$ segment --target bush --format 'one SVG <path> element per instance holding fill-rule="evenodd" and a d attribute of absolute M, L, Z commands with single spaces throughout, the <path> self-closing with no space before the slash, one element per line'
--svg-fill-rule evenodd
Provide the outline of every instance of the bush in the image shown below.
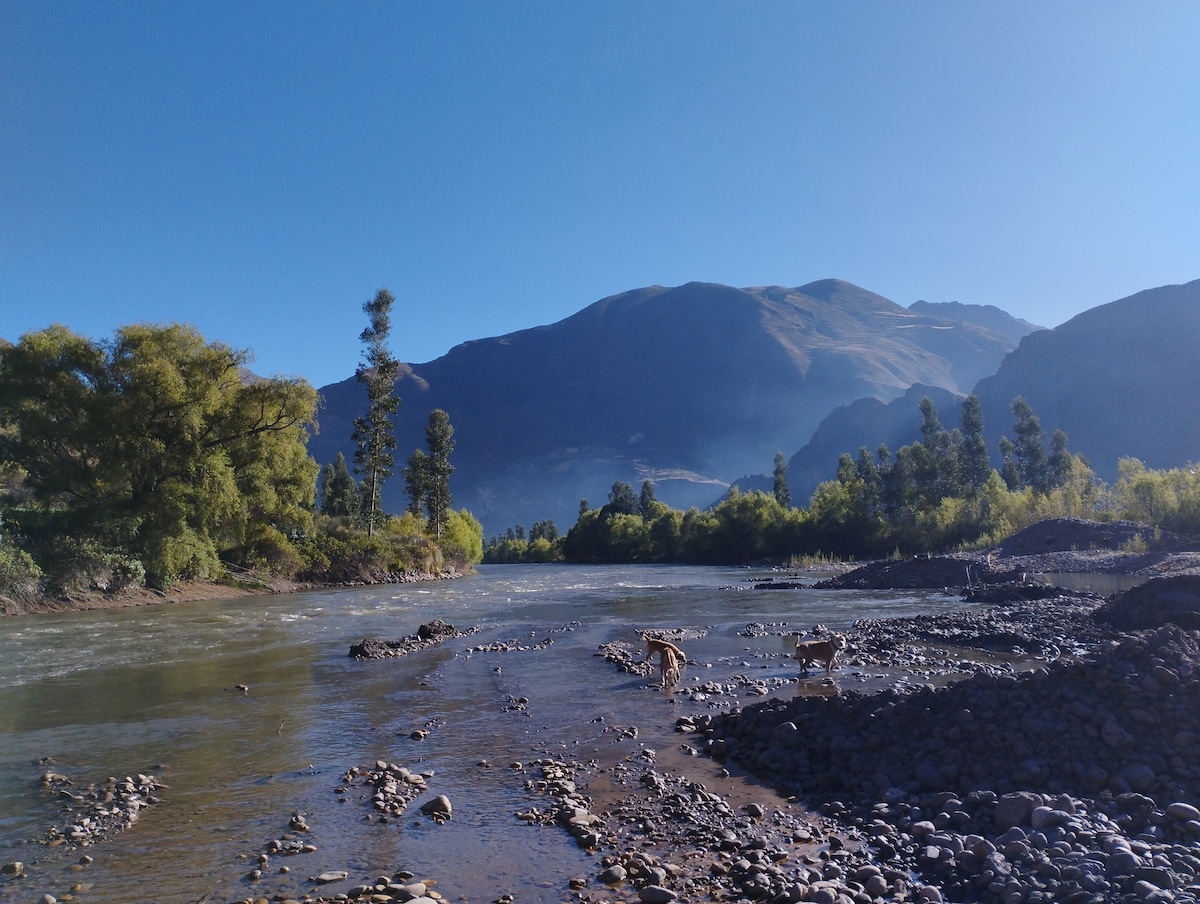
<path fill-rule="evenodd" d="M 283 532 L 273 527 L 265 527 L 259 531 L 258 536 L 241 550 L 240 563 L 247 568 L 286 577 L 292 577 L 304 567 L 304 561 L 293 544 Z"/>
<path fill-rule="evenodd" d="M 483 529 L 481 523 L 467 510 L 449 512 L 441 543 L 445 557 L 459 569 L 479 563 L 483 557 Z"/>
<path fill-rule="evenodd" d="M 37 595 L 42 574 L 41 570 L 27 552 L 12 545 L 5 540 L 0 539 L 0 593 L 15 599 L 28 600 Z"/>

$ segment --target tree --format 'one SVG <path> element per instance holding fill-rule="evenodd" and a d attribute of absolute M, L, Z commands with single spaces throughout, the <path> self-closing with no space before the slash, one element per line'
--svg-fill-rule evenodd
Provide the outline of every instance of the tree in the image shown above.
<path fill-rule="evenodd" d="M 339 451 L 334 463 L 327 465 L 322 474 L 321 513 L 334 517 L 351 517 L 358 513 L 359 509 L 357 484 L 348 469 L 344 455 Z"/>
<path fill-rule="evenodd" d="M 17 463 L 24 471 L 29 504 L 21 516 L 30 532 L 41 530 L 48 554 L 63 553 L 66 537 L 89 542 L 93 550 L 124 551 L 138 560 L 150 586 L 162 587 L 181 577 L 211 577 L 222 573 L 218 555 L 246 548 L 270 532 L 275 536 L 309 528 L 318 467 L 307 453 L 308 430 L 315 422 L 317 392 L 304 381 L 276 379 L 243 383 L 240 373 L 250 354 L 218 343 L 209 344 L 190 326 L 141 324 L 120 328 L 110 342 L 94 343 L 59 326 L 26 335 L 0 358 L 0 459 Z"/>
<path fill-rule="evenodd" d="M 652 504 L 656 501 L 654 485 L 652 481 L 647 479 L 643 481 L 638 502 L 638 513 L 644 517 L 650 513 L 652 508 Z"/>
<path fill-rule="evenodd" d="M 406 488 L 406 493 L 409 499 L 407 510 L 414 515 L 419 517 L 423 516 L 429 492 L 430 470 L 428 457 L 422 449 L 416 449 L 411 455 L 403 472 Z"/>
<path fill-rule="evenodd" d="M 542 520 L 534 522 L 529 532 L 528 538 L 531 543 L 537 540 L 542 539 L 553 542 L 559 539 L 559 530 L 553 520 Z"/>
<path fill-rule="evenodd" d="M 1049 484 L 1054 487 L 1060 487 L 1066 485 L 1069 481 L 1074 464 L 1074 458 L 1068 448 L 1068 438 L 1066 433 L 1060 429 L 1056 429 L 1051 437 L 1050 446 L 1050 455 L 1047 463 Z"/>
<path fill-rule="evenodd" d="M 788 486 L 787 473 L 788 465 L 783 452 L 777 452 L 774 461 L 774 470 L 773 491 L 774 497 L 781 507 L 786 508 L 791 504 L 791 495 Z"/>
<path fill-rule="evenodd" d="M 963 490 L 970 498 L 979 497 L 991 471 L 986 441 L 983 434 L 984 426 L 981 403 L 977 395 L 971 394 L 964 398 L 961 415 L 961 442 L 959 448 L 959 473 Z"/>
<path fill-rule="evenodd" d="M 608 504 L 601 511 L 610 514 L 634 514 L 636 510 L 636 498 L 629 483 L 622 481 L 616 481 L 610 491 Z"/>
<path fill-rule="evenodd" d="M 871 454 L 865 446 L 860 446 L 856 463 L 856 473 L 863 483 L 864 500 L 868 511 L 873 517 L 880 517 L 882 508 L 881 497 L 882 481 L 879 468 Z M 891 453 L 882 455 L 881 461 L 886 462 Z M 886 453 L 886 447 L 881 447 L 882 451 Z"/>
<path fill-rule="evenodd" d="M 372 300 L 363 304 L 363 311 L 368 315 L 369 324 L 359 336 L 365 347 L 364 360 L 356 370 L 356 378 L 367 388 L 368 404 L 366 413 L 355 419 L 353 439 L 357 445 L 355 453 L 355 472 L 364 476 L 362 491 L 362 513 L 368 529 L 368 535 L 372 535 L 381 516 L 381 488 L 392 473 L 396 444 L 394 418 L 401 401 L 394 393 L 400 363 L 390 355 L 387 345 L 390 329 L 390 315 L 395 299 L 386 288 L 380 288 Z"/>
<path fill-rule="evenodd" d="M 1021 487 L 1021 473 L 1020 466 L 1015 456 L 1015 447 L 1012 441 L 1006 436 L 1002 436 L 999 441 L 998 446 L 1002 461 L 1000 475 L 1008 491 L 1015 491 Z"/>
<path fill-rule="evenodd" d="M 426 436 L 428 452 L 427 465 L 428 482 L 425 503 L 428 516 L 429 532 L 440 541 L 451 507 L 450 476 L 454 470 L 450 462 L 450 456 L 454 448 L 453 431 L 447 412 L 436 408 L 430 415 L 426 430 Z"/>
<path fill-rule="evenodd" d="M 922 416 L 921 430 L 922 438 L 918 449 L 913 449 L 918 491 L 926 506 L 933 507 L 939 504 L 942 498 L 958 493 L 959 483 L 957 452 L 958 438 L 947 431 L 940 423 L 934 403 L 930 397 L 924 396 L 919 406 Z"/>
<path fill-rule="evenodd" d="M 1011 404 L 1011 410 L 1015 418 L 1014 429 L 1015 439 L 1013 443 L 1015 460 L 1018 466 L 1021 485 L 1031 487 L 1035 492 L 1044 493 L 1049 489 L 1049 473 L 1045 449 L 1045 434 L 1039 419 L 1033 412 L 1027 401 L 1019 395 Z"/>

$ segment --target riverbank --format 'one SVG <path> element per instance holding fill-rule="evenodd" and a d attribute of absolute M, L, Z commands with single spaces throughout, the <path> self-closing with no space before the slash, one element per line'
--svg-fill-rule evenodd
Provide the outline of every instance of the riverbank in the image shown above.
<path fill-rule="evenodd" d="M 585 902 L 724 900 L 853 904 L 960 901 L 1030 904 L 1045 902 L 1192 902 L 1200 897 L 1200 633 L 1162 622 L 1156 603 L 1191 596 L 1189 611 L 1200 612 L 1200 580 L 1177 577 L 1106 600 L 1082 593 L 975 606 L 943 616 L 858 622 L 853 628 L 841 674 L 886 667 L 896 671 L 896 685 L 880 693 L 839 692 L 831 679 L 813 679 L 831 692 L 778 697 L 721 714 L 680 718 L 678 728 L 690 740 L 682 747 L 769 783 L 805 811 L 721 796 L 676 771 L 659 769 L 654 750 L 614 764 L 543 760 L 541 783 L 556 805 L 539 816 L 597 853 L 596 875 L 578 883 L 577 898 Z M 608 793 L 594 800 L 585 793 L 607 774 Z"/>
<path fill-rule="evenodd" d="M 228 599 L 364 585 L 362 583 L 329 585 L 299 582 L 277 577 L 249 580 L 177 582 L 164 591 L 137 586 L 127 588 L 115 593 L 96 591 L 71 591 L 58 596 L 43 596 L 28 600 L 17 600 L 0 595 L 0 616 L 10 616 L 69 611 L 130 608 L 207 600 Z M 383 584 L 448 580 L 463 577 L 465 573 L 451 570 L 438 573 L 414 572 L 393 575 L 374 583 Z"/>

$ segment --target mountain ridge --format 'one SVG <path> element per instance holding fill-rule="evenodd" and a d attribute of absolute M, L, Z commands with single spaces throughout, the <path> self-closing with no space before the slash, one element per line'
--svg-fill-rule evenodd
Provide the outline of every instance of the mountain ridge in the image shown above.
<path fill-rule="evenodd" d="M 964 391 L 995 367 L 1016 344 L 1012 338 L 969 322 L 932 318 L 841 280 L 823 280 L 798 287 L 733 287 L 701 282 L 634 289 L 599 300 L 556 323 L 463 343 L 429 363 L 404 365 L 396 391 L 403 400 L 397 425 L 398 471 L 413 449 L 424 445 L 423 430 L 430 409 L 446 409 L 456 432 L 454 505 L 470 509 L 490 531 L 547 518 L 572 524 L 582 498 L 601 504 L 614 481 L 657 478 L 659 499 L 680 507 L 711 502 L 714 488 L 771 461 L 776 451 L 800 448 L 831 408 L 867 396 L 889 401 L 919 382 Z M 351 455 L 351 421 L 362 405 L 362 388 L 352 379 L 322 388 L 321 430 L 310 445 L 319 463 L 331 461 L 338 451 Z M 385 507 L 398 511 L 405 506 L 403 482 L 393 478 L 384 489 Z"/>

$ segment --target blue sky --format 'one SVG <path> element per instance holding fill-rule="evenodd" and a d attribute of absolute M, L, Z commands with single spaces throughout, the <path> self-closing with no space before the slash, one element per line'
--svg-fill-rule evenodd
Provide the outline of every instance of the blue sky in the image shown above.
<path fill-rule="evenodd" d="M 246 2 L 0 0 L 0 338 L 59 322 L 99 340 L 136 321 L 192 323 L 209 339 L 252 350 L 260 374 L 301 376 L 318 386 L 351 376 L 362 355 L 363 303 L 385 284 L 397 297 L 390 349 L 402 361 L 429 362 L 460 342 L 555 322 L 603 297 L 638 286 L 703 280 L 743 286 L 843 278 L 906 305 L 918 299 L 992 304 L 1047 327 L 1141 289 L 1200 278 L 1200 3 L 1187 2 L 705 2 Z"/>

